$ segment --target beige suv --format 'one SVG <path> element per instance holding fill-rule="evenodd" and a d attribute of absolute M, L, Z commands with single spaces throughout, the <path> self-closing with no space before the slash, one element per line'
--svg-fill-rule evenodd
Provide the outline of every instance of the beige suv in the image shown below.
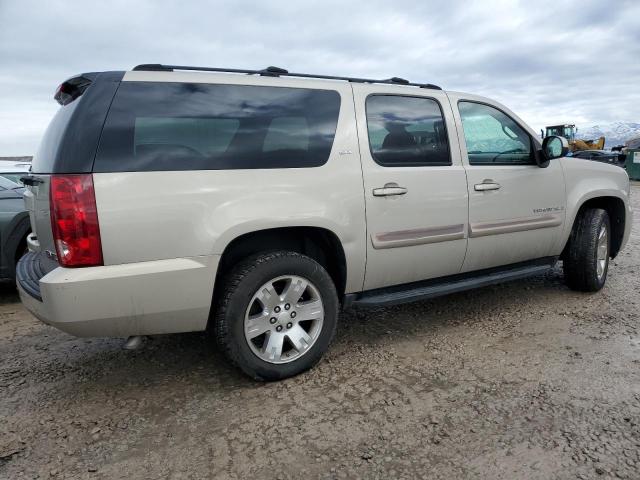
<path fill-rule="evenodd" d="M 137 336 L 211 329 L 228 357 L 254 379 L 281 379 L 309 369 L 321 358 L 335 334 L 339 308 L 402 303 L 538 274 L 562 260 L 569 287 L 594 292 L 604 286 L 610 258 L 618 254 L 629 236 L 631 221 L 628 174 L 616 166 L 566 157 L 567 143 L 562 137 L 548 137 L 541 145 L 534 131 L 502 104 L 478 96 L 445 91 L 432 84 L 415 84 L 399 78 L 377 80 L 290 73 L 274 67 L 259 71 L 142 64 L 131 71 L 82 74 L 63 82 L 54 96 L 61 105 L 34 158 L 25 199 L 33 227 L 28 253 L 17 266 L 21 300 L 41 321 L 78 336 Z"/>

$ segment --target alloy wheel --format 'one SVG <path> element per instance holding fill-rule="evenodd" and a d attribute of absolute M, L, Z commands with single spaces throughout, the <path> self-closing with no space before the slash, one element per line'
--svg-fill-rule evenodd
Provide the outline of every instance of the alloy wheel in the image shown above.
<path fill-rule="evenodd" d="M 294 275 L 278 276 L 263 284 L 253 296 L 246 311 L 244 322 L 245 339 L 254 354 L 264 361 L 275 364 L 287 363 L 296 360 L 309 351 L 321 334 L 324 317 L 324 309 L 322 299 L 316 286 L 305 278 Z"/>

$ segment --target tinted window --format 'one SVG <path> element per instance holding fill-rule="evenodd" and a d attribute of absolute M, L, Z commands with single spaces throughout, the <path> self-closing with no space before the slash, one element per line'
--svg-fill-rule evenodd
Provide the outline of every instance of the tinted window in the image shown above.
<path fill-rule="evenodd" d="M 442 112 L 438 103 L 434 100 L 425 98 L 383 95 L 369 96 L 366 102 L 367 122 L 371 152 L 375 161 L 384 166 L 409 166 L 450 165 L 450 161 L 448 141 Z"/>
<path fill-rule="evenodd" d="M 273 87 L 145 82 L 123 82 L 119 88 L 107 117 L 94 167 L 95 172 L 124 171 L 234 169 L 288 168 L 313 167 L 322 165 L 329 159 L 339 114 L 340 98 L 336 91 Z"/>
<path fill-rule="evenodd" d="M 85 74 L 95 79 L 81 96 L 65 106 L 60 107 L 50 124 L 42 140 L 32 163 L 32 172 L 37 173 L 91 173 L 100 137 L 105 121 L 108 110 L 123 76 L 124 72 L 103 72 L 96 74 Z"/>
<path fill-rule="evenodd" d="M 239 121 L 235 119 L 189 118 L 137 117 L 134 123 L 134 145 L 136 154 L 143 154 L 145 149 L 161 146 L 160 148 L 169 145 L 182 145 L 202 154 L 209 155 L 221 154 L 226 151 L 234 135 L 238 131 Z"/>
<path fill-rule="evenodd" d="M 531 139 L 527 132 L 513 120 L 498 109 L 482 104 L 470 102 L 459 102 L 459 110 L 462 121 L 464 133 L 468 154 L 469 163 L 473 165 L 484 164 L 534 164 Z"/>
<path fill-rule="evenodd" d="M 32 168 L 33 172 L 44 173 L 52 172 L 58 149 L 61 143 L 63 135 L 68 124 L 74 112 L 80 101 L 74 101 L 67 105 L 59 108 L 47 128 L 32 161 Z"/>

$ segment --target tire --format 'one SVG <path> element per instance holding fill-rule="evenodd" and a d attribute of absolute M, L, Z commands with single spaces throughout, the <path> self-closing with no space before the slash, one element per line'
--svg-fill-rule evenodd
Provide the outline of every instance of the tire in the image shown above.
<path fill-rule="evenodd" d="M 286 251 L 276 251 L 252 256 L 235 266 L 223 280 L 222 293 L 216 305 L 214 332 L 218 345 L 231 361 L 248 375 L 257 380 L 270 381 L 282 379 L 296 375 L 309 369 L 317 363 L 328 348 L 336 332 L 339 302 L 334 283 L 325 269 L 313 259 L 298 253 Z"/>
<path fill-rule="evenodd" d="M 608 271 L 611 233 L 609 216 L 604 209 L 585 209 L 577 219 L 571 234 L 563 262 L 564 275 L 566 284 L 573 290 L 588 292 L 599 291 L 605 284 Z M 602 240 L 603 231 L 606 237 Z"/>

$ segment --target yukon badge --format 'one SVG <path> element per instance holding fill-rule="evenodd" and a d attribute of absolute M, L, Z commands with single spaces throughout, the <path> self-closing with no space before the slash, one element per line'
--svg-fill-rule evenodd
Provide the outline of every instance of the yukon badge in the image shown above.
<path fill-rule="evenodd" d="M 540 214 L 554 212 L 559 212 L 563 211 L 565 207 L 563 206 L 555 206 L 553 207 L 539 208 L 533 209 L 533 213 L 536 214 Z"/>

